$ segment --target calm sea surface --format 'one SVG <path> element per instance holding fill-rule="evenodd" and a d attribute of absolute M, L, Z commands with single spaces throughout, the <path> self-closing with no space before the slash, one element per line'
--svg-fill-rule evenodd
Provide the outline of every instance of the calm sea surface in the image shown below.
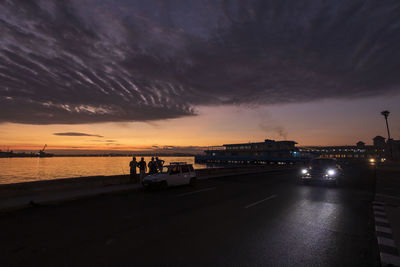
<path fill-rule="evenodd" d="M 129 163 L 132 157 L 54 157 L 50 158 L 0 158 L 0 184 L 5 184 L 31 181 L 48 180 L 64 178 L 90 176 L 105 175 L 114 175 L 129 174 Z M 195 169 L 205 168 L 207 166 L 194 163 L 194 157 L 159 157 L 164 160 L 166 165 L 171 162 L 185 162 L 193 164 Z M 144 160 L 148 163 L 151 158 L 146 156 Z"/>

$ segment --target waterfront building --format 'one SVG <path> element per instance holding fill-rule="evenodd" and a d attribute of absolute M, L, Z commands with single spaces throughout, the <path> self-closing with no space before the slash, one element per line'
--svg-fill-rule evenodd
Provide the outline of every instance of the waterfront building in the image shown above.
<path fill-rule="evenodd" d="M 225 144 L 221 146 L 211 147 L 204 151 L 205 155 L 201 155 L 195 156 L 195 161 L 202 163 L 241 164 L 263 164 L 276 163 L 301 162 L 306 162 L 311 159 L 316 157 L 329 158 L 335 158 L 340 161 L 365 161 L 373 159 L 377 161 L 384 161 L 387 159 L 400 160 L 400 140 L 391 140 L 387 143 L 382 136 L 376 136 L 373 140 L 373 145 L 367 145 L 361 141 L 354 145 L 336 146 L 306 146 L 296 147 L 296 141 L 278 141 L 267 139 L 263 142 L 231 144 Z"/>
<path fill-rule="evenodd" d="M 299 153 L 302 155 L 311 155 L 315 157 L 317 156 L 327 158 L 335 158 L 339 160 L 354 160 L 375 159 L 380 160 L 388 158 L 387 151 L 387 145 L 384 138 L 380 136 L 376 136 L 373 140 L 373 145 L 367 145 L 361 141 L 357 142 L 357 144 L 353 146 L 307 146 L 299 147 Z"/>
<path fill-rule="evenodd" d="M 400 161 L 400 140 L 396 140 L 390 139 L 387 143 L 387 147 L 386 152 L 387 150 L 386 156 L 387 158 L 392 160 L 395 161 Z"/>
<path fill-rule="evenodd" d="M 359 141 L 358 143 L 357 141 L 356 147 L 360 149 L 365 149 L 365 143 L 361 141 Z"/>
<path fill-rule="evenodd" d="M 380 136 L 377 136 L 373 138 L 373 145 L 374 147 L 385 148 L 386 146 L 386 142 L 384 137 Z"/>
<path fill-rule="evenodd" d="M 263 164 L 277 162 L 293 162 L 299 159 L 297 148 L 294 146 L 298 143 L 294 141 L 278 141 L 267 139 L 263 142 L 231 144 L 225 144 L 218 147 L 212 147 L 204 151 L 206 155 L 196 156 L 195 158 L 196 162 L 216 163 L 250 164 L 248 163 L 257 164 Z"/>

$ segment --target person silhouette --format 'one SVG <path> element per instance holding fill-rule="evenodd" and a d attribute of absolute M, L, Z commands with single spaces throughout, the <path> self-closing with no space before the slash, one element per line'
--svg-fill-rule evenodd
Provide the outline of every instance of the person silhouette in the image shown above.
<path fill-rule="evenodd" d="M 137 182 L 137 172 L 136 168 L 138 167 L 138 161 L 137 163 L 136 158 L 134 155 L 131 162 L 130 160 L 129 167 L 130 165 L 130 181 L 133 182 Z"/>
<path fill-rule="evenodd" d="M 139 170 L 140 170 L 140 174 L 139 183 L 142 183 L 146 173 L 147 169 L 147 167 L 146 162 L 145 162 L 143 157 L 141 157 L 141 159 L 138 164 Z"/>
<path fill-rule="evenodd" d="M 149 175 L 153 174 L 158 173 L 157 169 L 157 165 L 154 159 L 154 157 L 152 157 L 150 162 L 148 163 L 149 171 Z"/>
<path fill-rule="evenodd" d="M 165 161 L 160 159 L 157 157 L 156 158 L 156 164 L 159 171 L 160 172 L 162 172 L 163 168 L 163 163 L 164 165 Z"/>

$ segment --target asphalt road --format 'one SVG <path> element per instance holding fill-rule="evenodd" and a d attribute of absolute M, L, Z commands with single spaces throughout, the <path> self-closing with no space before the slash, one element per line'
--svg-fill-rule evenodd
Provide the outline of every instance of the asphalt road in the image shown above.
<path fill-rule="evenodd" d="M 343 186 L 338 188 L 319 185 L 301 185 L 296 183 L 297 171 L 291 170 L 269 173 L 236 176 L 199 181 L 195 188 L 189 186 L 173 188 L 159 192 L 126 193 L 76 201 L 59 205 L 38 207 L 0 215 L 0 266 L 86 266 L 169 265 L 288 266 L 380 266 L 373 226 L 371 203 L 373 196 L 373 171 L 363 166 L 346 167 Z"/>

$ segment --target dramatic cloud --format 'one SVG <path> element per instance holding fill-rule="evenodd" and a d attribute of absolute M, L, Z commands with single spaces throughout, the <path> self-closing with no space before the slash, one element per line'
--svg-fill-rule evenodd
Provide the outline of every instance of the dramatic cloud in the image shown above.
<path fill-rule="evenodd" d="M 60 133 L 55 133 L 52 135 L 63 136 L 75 136 L 73 137 L 80 136 L 86 136 L 97 137 L 101 138 L 104 136 L 99 135 L 83 133 L 75 132 L 64 132 Z M 112 140 L 106 140 L 109 141 L 114 141 Z"/>
<path fill-rule="evenodd" d="M 344 0 L 328 1 L 306 0 L 223 0 L 165 0 L 129 1 L 121 0 L 0 1 L 0 122 L 11 122 L 37 124 L 65 123 L 69 124 L 114 121 L 145 121 L 194 115 L 196 105 L 246 104 L 255 105 L 312 101 L 327 98 L 355 98 L 398 93 L 400 83 L 400 2 L 396 0 L 377 1 L 369 0 Z"/>

